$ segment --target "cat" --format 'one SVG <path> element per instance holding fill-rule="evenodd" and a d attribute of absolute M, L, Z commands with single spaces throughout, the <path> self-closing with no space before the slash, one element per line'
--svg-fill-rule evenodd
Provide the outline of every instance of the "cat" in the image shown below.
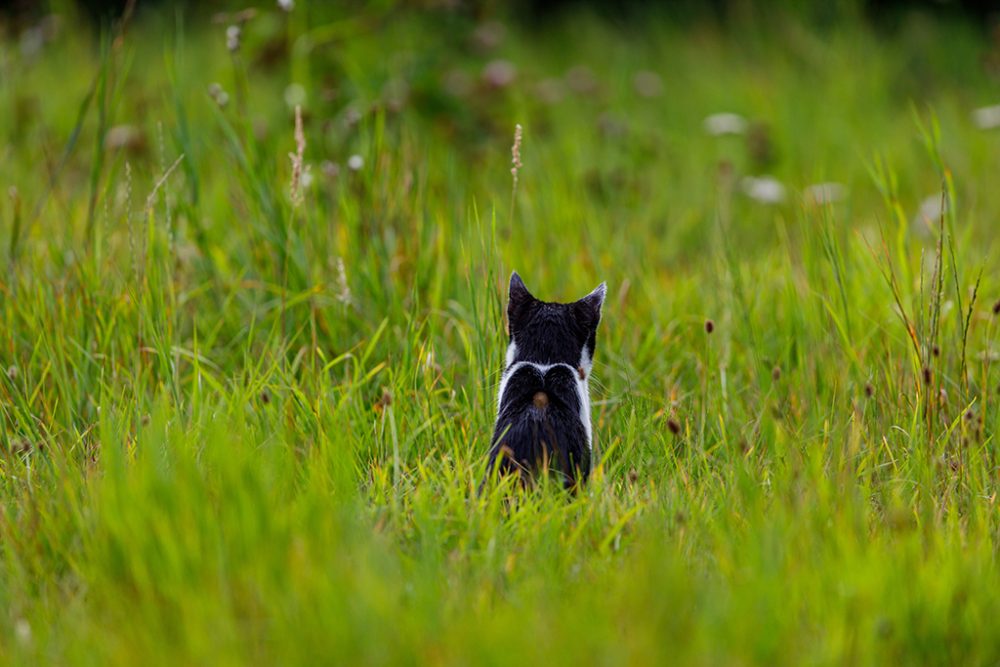
<path fill-rule="evenodd" d="M 510 277 L 508 307 L 509 343 L 498 392 L 496 421 L 489 458 L 489 470 L 504 474 L 516 473 L 524 484 L 531 483 L 539 472 L 552 472 L 567 490 L 586 482 L 591 471 L 592 431 L 590 409 L 589 382 L 596 342 L 596 334 L 606 293 L 606 284 L 602 283 L 584 298 L 569 304 L 542 302 L 530 293 L 516 271 Z"/>

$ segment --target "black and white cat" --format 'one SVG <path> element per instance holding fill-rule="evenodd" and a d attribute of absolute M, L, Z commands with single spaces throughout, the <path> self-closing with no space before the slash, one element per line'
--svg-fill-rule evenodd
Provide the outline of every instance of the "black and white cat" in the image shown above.
<path fill-rule="evenodd" d="M 515 271 L 510 278 L 508 312 L 510 341 L 499 388 L 497 417 L 489 459 L 491 473 L 495 469 L 502 474 L 516 472 L 524 482 L 529 482 L 538 471 L 552 471 L 567 489 L 586 481 L 591 469 L 592 434 L 590 410 L 589 381 L 596 340 L 596 333 L 606 292 L 604 282 L 580 301 L 567 304 L 542 302 L 531 294 Z"/>

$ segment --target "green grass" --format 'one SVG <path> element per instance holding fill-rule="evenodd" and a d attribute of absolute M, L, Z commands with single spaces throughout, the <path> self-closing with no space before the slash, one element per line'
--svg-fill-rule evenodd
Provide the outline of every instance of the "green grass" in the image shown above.
<path fill-rule="evenodd" d="M 818 28 L 794 18 L 740 20 L 728 28 L 650 20 L 614 25 L 589 17 L 565 17 L 532 30 L 511 23 L 493 52 L 476 48 L 466 16 L 372 8 L 355 17 L 300 4 L 289 16 L 267 6 L 245 26 L 240 52 L 226 53 L 223 22 L 147 14 L 101 41 L 64 16 L 58 37 L 32 56 L 10 32 L 0 42 L 0 185 L 12 188 L 0 208 L 0 664 L 465 664 L 836 663 L 997 664 L 1000 659 L 997 352 L 995 226 L 1000 216 L 1000 135 L 975 128 L 970 110 L 997 101 L 996 45 L 970 26 L 910 14 L 888 35 L 851 18 Z M 478 498 L 504 350 L 504 286 L 513 268 L 542 299 L 574 300 L 605 279 L 610 287 L 598 339 L 593 406 L 597 466 L 586 490 L 573 498 L 546 486 L 524 493 L 493 487 Z M 310 182 L 298 207 L 289 191 L 295 101 L 303 104 Z M 766 126 L 755 139 L 706 135 L 701 120 L 731 110 Z M 785 203 L 765 206 L 742 194 L 740 178 L 765 172 L 786 183 Z M 501 56 L 517 65 L 516 84 L 496 91 L 477 79 L 486 62 Z M 841 182 L 844 199 L 821 207 L 802 194 L 810 183 Z M 515 123 L 524 125 L 523 166 L 512 198 L 509 150 Z M 597 88 L 585 95 L 560 82 L 577 65 L 589 66 Z M 916 221 L 921 201 L 945 193 L 951 205 L 940 220 Z M 639 96 L 632 77 L 645 69 L 661 76 L 659 96 Z M 215 81 L 229 97 L 220 109 L 206 91 Z M 546 79 L 563 97 L 546 101 L 536 91 Z"/>

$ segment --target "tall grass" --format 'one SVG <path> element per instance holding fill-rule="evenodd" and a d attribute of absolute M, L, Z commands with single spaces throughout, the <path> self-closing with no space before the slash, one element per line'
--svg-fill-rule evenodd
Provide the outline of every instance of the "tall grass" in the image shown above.
<path fill-rule="evenodd" d="M 0 282 L 0 662 L 14 664 L 609 663 L 996 663 L 1000 655 L 995 367 L 998 276 L 990 261 L 1000 193 L 994 186 L 1000 137 L 974 128 L 967 114 L 996 88 L 979 55 L 995 47 L 969 27 L 911 18 L 891 37 L 854 23 L 819 30 L 785 18 L 748 36 L 711 26 L 672 27 L 659 21 L 615 28 L 592 18 L 566 18 L 539 35 L 510 23 L 499 43 L 459 13 L 378 12 L 349 17 L 301 2 L 289 13 L 266 7 L 244 21 L 238 52 L 227 53 L 224 22 L 139 16 L 127 34 L 97 42 L 71 26 L 34 57 L 0 41 L 0 182 L 13 189 L 0 208 L 5 263 Z M 505 343 L 503 287 L 512 268 L 542 297 L 566 300 L 609 281 L 594 371 L 595 472 L 582 494 L 500 487 L 475 494 L 485 464 Z M 759 123 L 754 140 L 704 134 L 703 117 L 734 110 Z M 768 206 L 743 195 L 740 178 L 767 172 L 786 183 L 786 201 Z M 818 205 L 802 192 L 819 180 L 841 182 L 845 198 Z M 480 73 L 496 57 L 514 62 L 515 83 L 484 80 Z M 511 189 L 510 130 L 524 124 L 516 189 Z M 929 223 L 916 212 L 928 196 L 946 203 Z M 643 70 L 660 76 L 661 88 L 632 85 Z"/>

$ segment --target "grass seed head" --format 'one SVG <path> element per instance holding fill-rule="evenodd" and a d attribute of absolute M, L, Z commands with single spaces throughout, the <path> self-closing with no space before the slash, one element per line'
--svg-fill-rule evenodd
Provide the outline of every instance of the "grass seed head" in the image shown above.
<path fill-rule="evenodd" d="M 518 181 L 518 173 L 522 165 L 520 153 L 523 133 L 522 126 L 516 123 L 515 127 L 514 140 L 511 151 L 512 155 L 512 165 L 511 172 L 513 179 L 515 188 Z"/>
<path fill-rule="evenodd" d="M 336 297 L 338 301 L 345 305 L 350 306 L 353 302 L 353 297 L 348 282 L 345 265 L 342 257 L 338 257 L 337 262 L 338 293 Z"/>
<path fill-rule="evenodd" d="M 932 378 L 932 372 L 929 367 L 925 366 L 922 371 L 923 379 L 926 384 L 931 384 Z"/>
<path fill-rule="evenodd" d="M 704 324 L 705 332 L 708 334 L 713 334 L 715 327 L 713 320 L 707 319 Z"/>
<path fill-rule="evenodd" d="M 306 142 L 303 129 L 301 106 L 296 104 L 295 109 L 295 124 L 294 135 L 296 146 L 296 151 L 288 154 L 292 165 L 292 170 L 290 190 L 293 207 L 297 208 L 302 204 L 303 198 L 304 151 L 306 146 Z"/>

